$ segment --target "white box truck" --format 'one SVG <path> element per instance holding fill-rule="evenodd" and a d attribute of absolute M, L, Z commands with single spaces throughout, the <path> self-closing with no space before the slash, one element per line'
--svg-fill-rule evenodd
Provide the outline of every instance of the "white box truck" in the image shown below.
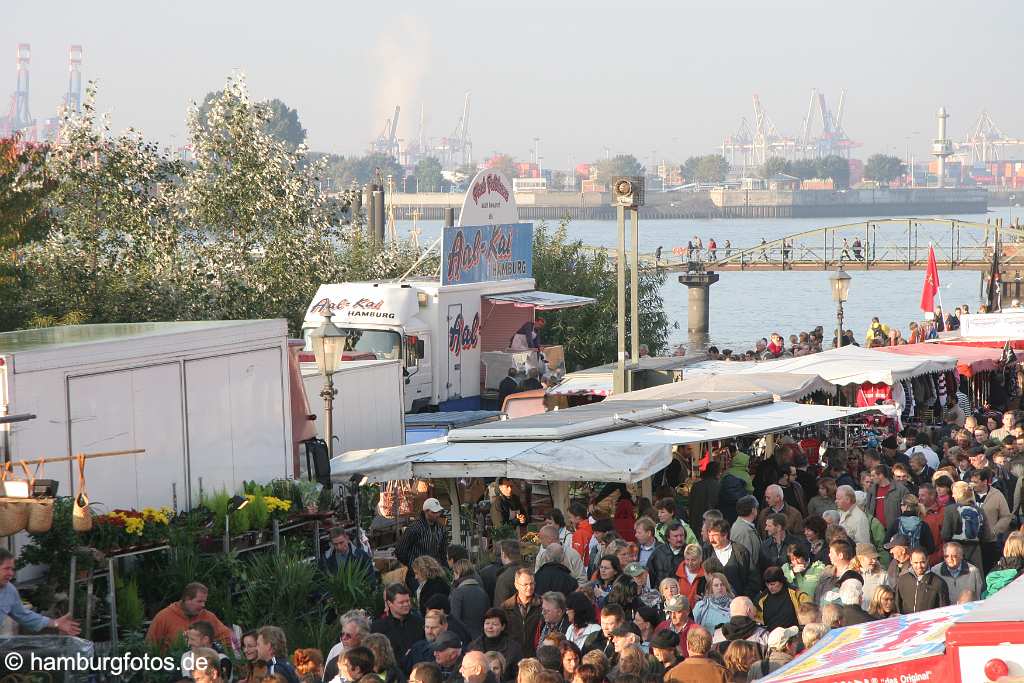
<path fill-rule="evenodd" d="M 145 454 L 91 459 L 86 464 L 88 497 L 103 510 L 167 506 L 182 510 L 198 504 L 201 491 L 237 490 L 244 480 L 265 481 L 293 474 L 293 455 L 287 329 L 285 320 L 245 320 L 235 321 L 133 323 L 57 327 L 0 334 L 0 407 L 5 415 L 34 414 L 34 419 L 0 426 L 4 459 L 15 461 L 115 450 L 145 449 Z M 59 495 L 73 494 L 73 464 L 63 462 L 44 465 L 39 476 L 59 480 Z"/>
<path fill-rule="evenodd" d="M 435 407 L 446 411 L 479 409 L 483 378 L 481 352 L 507 350 L 514 334 L 526 323 L 535 322 L 537 311 L 589 304 L 593 299 L 535 291 L 533 278 L 455 285 L 443 285 L 435 281 L 418 280 L 399 283 L 367 282 L 321 285 L 307 310 L 302 329 L 309 349 L 309 334 L 320 327 L 326 315 L 333 314 L 333 322 L 350 334 L 349 349 L 358 354 L 372 353 L 378 359 L 396 359 L 402 361 L 405 378 L 405 408 L 408 413 Z"/>

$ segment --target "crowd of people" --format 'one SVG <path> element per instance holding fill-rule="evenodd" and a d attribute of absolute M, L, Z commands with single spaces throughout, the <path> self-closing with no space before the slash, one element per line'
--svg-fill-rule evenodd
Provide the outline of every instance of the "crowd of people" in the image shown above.
<path fill-rule="evenodd" d="M 938 338 L 939 333 L 960 329 L 960 316 L 971 314 L 967 303 L 956 307 L 951 313 L 944 313 L 941 306 L 936 306 L 931 320 L 919 322 L 913 321 L 908 323 L 906 335 L 897 327 L 880 321 L 879 317 L 873 317 L 863 337 L 860 341 L 852 329 L 844 329 L 842 346 L 862 346 L 866 348 L 912 344 Z M 772 332 L 769 337 L 763 337 L 755 341 L 755 348 L 741 351 L 712 346 L 707 350 L 710 360 L 741 361 L 754 361 L 803 356 L 819 352 L 826 348 L 834 348 L 839 345 L 833 329 L 829 342 L 825 340 L 825 330 L 821 325 L 811 330 L 792 334 L 787 337 L 778 332 Z M 987 313 L 987 307 L 983 305 L 978 308 L 977 314 Z M 1012 308 L 1020 308 L 1019 303 L 1014 299 Z"/>
<path fill-rule="evenodd" d="M 449 544 L 441 503 L 431 497 L 397 544 L 398 557 L 408 568 L 405 581 L 383 585 L 384 612 L 373 616 L 356 610 L 340 616 L 341 638 L 330 652 L 303 651 L 301 661 L 311 667 L 305 678 L 287 658 L 283 634 L 269 625 L 242 637 L 242 650 L 248 665 L 261 666 L 276 681 L 399 683 L 674 683 L 757 680 L 797 658 L 833 629 L 979 599 L 1005 586 L 1024 572 L 1024 543 L 1021 477 L 1024 472 L 1024 413 L 1007 412 L 996 425 L 977 415 L 934 435 L 909 429 L 870 448 L 827 452 L 820 458 L 785 439 L 770 458 L 754 461 L 733 443 L 718 444 L 681 504 L 676 487 L 660 486 L 651 502 L 622 485 L 607 485 L 590 498 L 547 513 L 537 535 L 537 556 L 527 556 L 528 545 L 517 537 L 498 542 L 493 561 L 481 566 L 471 562 L 466 547 Z M 223 624 L 200 610 L 201 587 L 193 587 L 167 619 L 196 614 L 187 631 L 196 652 L 224 661 L 220 652 L 203 650 L 221 638 Z M 498 479 L 498 514 L 514 528 L 524 528 L 529 514 L 509 479 Z M 335 562 L 367 561 L 351 549 Z"/>
<path fill-rule="evenodd" d="M 289 650 L 284 631 L 271 624 L 237 635 L 205 606 L 209 590 L 199 582 L 187 585 L 180 600 L 161 610 L 150 624 L 147 641 L 164 648 L 184 634 L 190 649 L 182 659 L 182 680 L 305 683 L 672 683 L 757 680 L 794 660 L 833 629 L 985 598 L 1024 573 L 1024 412 L 1011 410 L 1000 414 L 963 414 L 935 429 L 907 428 L 872 447 L 818 450 L 783 437 L 771 456 L 754 460 L 734 442 L 718 443 L 703 460 L 699 478 L 684 489 L 664 482 L 649 500 L 622 484 L 607 484 L 590 497 L 544 513 L 535 546 L 522 540 L 533 506 L 516 492 L 517 483 L 502 477 L 492 483 L 494 516 L 519 534 L 497 543 L 492 561 L 482 565 L 471 561 L 466 547 L 450 544 L 442 502 L 430 497 L 396 543 L 396 558 L 406 567 L 405 581 L 380 584 L 385 606 L 381 614 L 350 611 L 340 616 L 341 638 L 326 655 L 316 649 Z M 73 635 L 78 627 L 68 616 L 53 621 L 23 608 L 12 584 L 14 557 L 0 553 L 0 608 L 29 630 L 51 627 Z M 328 572 L 359 562 L 374 571 L 367 549 L 338 527 L 320 564 Z"/>

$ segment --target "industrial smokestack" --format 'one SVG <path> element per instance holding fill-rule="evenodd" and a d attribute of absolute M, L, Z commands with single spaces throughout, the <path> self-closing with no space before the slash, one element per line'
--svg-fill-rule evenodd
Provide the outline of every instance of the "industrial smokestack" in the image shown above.
<path fill-rule="evenodd" d="M 444 228 L 454 227 L 454 207 L 445 207 L 443 211 L 444 219 Z"/>
<path fill-rule="evenodd" d="M 373 234 L 375 242 L 379 245 L 383 245 L 385 237 L 385 215 L 384 192 L 378 189 L 373 192 L 373 212 L 374 216 L 373 225 Z"/>

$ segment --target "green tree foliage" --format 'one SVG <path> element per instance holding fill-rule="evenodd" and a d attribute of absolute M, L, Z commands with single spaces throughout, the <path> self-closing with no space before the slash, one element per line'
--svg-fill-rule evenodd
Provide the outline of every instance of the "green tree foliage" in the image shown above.
<path fill-rule="evenodd" d="M 729 170 L 729 165 L 725 157 L 719 154 L 712 154 L 692 157 L 688 158 L 681 168 L 682 175 L 689 182 L 720 182 L 725 180 Z"/>
<path fill-rule="evenodd" d="M 208 108 L 206 125 L 201 125 L 198 107 L 191 110 L 188 121 L 196 161 L 190 166 L 171 160 L 134 130 L 116 135 L 95 114 L 95 90 L 90 86 L 82 114 L 69 117 L 62 127 L 63 144 L 51 151 L 50 171 L 57 182 L 52 195 L 55 225 L 46 239 L 26 250 L 23 260 L 30 275 L 22 297 L 35 325 L 45 325 L 72 315 L 84 322 L 121 322 L 146 320 L 287 318 L 293 334 L 298 334 L 305 309 L 318 286 L 324 282 L 394 277 L 408 270 L 420 253 L 405 243 L 390 243 L 379 249 L 368 242 L 360 217 L 346 224 L 341 217 L 350 197 L 328 202 L 322 191 L 323 161 L 309 163 L 304 152 L 271 137 L 264 129 L 269 110 L 249 99 L 243 78 L 232 78 Z"/>
<path fill-rule="evenodd" d="M 824 158 L 819 161 L 818 169 L 819 177 L 824 178 L 832 179 L 837 189 L 844 189 L 849 187 L 850 174 L 848 161 L 843 157 L 836 155 L 831 155 Z"/>
<path fill-rule="evenodd" d="M 821 177 L 819 172 L 820 170 L 818 160 L 810 159 L 800 159 L 788 163 L 787 168 L 785 172 L 802 180 L 807 180 Z"/>
<path fill-rule="evenodd" d="M 418 162 L 415 169 L 417 192 L 441 192 L 444 181 L 442 174 L 442 167 L 439 161 L 433 157 L 426 157 Z"/>
<path fill-rule="evenodd" d="M 864 167 L 864 177 L 868 180 L 873 180 L 886 185 L 898 178 L 904 176 L 907 169 L 899 157 L 882 154 L 873 154 L 867 161 Z"/>
<path fill-rule="evenodd" d="M 789 166 L 788 162 L 784 159 L 780 157 L 771 157 L 760 167 L 759 172 L 760 177 L 766 179 L 778 174 L 787 173 Z"/>
<path fill-rule="evenodd" d="M 598 161 L 596 165 L 597 177 L 599 181 L 606 184 L 610 183 L 612 179 L 618 176 L 639 176 L 643 174 L 643 167 L 633 155 L 627 154 L 621 154 L 610 158 Z"/>
<path fill-rule="evenodd" d="M 21 325 L 23 312 L 18 294 L 25 277 L 22 256 L 25 247 L 44 238 L 51 224 L 50 213 L 46 200 L 55 186 L 46 169 L 47 147 L 24 143 L 19 136 L 0 139 L 0 301 L 5 302 L 0 308 L 0 329 L 10 329 Z"/>
<path fill-rule="evenodd" d="M 267 109 L 263 126 L 263 131 L 275 139 L 286 144 L 294 149 L 305 142 L 308 133 L 301 125 L 297 110 L 291 108 L 278 98 L 258 104 Z M 224 91 L 215 91 L 207 94 L 203 101 L 199 106 L 198 111 L 200 125 L 206 127 L 211 107 L 214 102 L 223 96 Z"/>
<path fill-rule="evenodd" d="M 580 240 L 569 240 L 566 231 L 567 221 L 554 230 L 542 222 L 535 228 L 533 270 L 538 289 L 591 297 L 597 301 L 592 305 L 546 313 L 545 317 L 548 338 L 557 340 L 565 347 L 566 367 L 570 371 L 611 362 L 616 358 L 617 293 L 613 261 L 605 250 L 587 250 Z M 640 271 L 639 321 L 640 341 L 648 346 L 653 355 L 666 349 L 670 323 L 664 309 L 660 289 L 665 280 L 665 275 L 650 268 Z M 627 337 L 629 328 L 629 316 L 627 311 Z"/>
<path fill-rule="evenodd" d="M 361 157 L 344 157 L 336 155 L 324 155 L 326 166 L 324 173 L 332 179 L 334 187 L 339 190 L 351 188 L 353 185 L 362 186 L 369 182 L 379 180 L 385 184 L 388 175 L 392 176 L 396 189 L 401 190 L 405 173 L 404 169 L 394 157 L 378 153 L 374 153 Z"/>

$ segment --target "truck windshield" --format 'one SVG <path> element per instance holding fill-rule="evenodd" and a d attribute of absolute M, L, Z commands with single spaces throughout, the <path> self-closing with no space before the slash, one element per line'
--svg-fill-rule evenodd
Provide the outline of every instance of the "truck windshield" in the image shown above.
<path fill-rule="evenodd" d="M 350 335 L 346 349 L 350 352 L 372 353 L 379 359 L 401 359 L 401 337 L 398 333 L 390 331 L 352 328 L 341 328 Z"/>

